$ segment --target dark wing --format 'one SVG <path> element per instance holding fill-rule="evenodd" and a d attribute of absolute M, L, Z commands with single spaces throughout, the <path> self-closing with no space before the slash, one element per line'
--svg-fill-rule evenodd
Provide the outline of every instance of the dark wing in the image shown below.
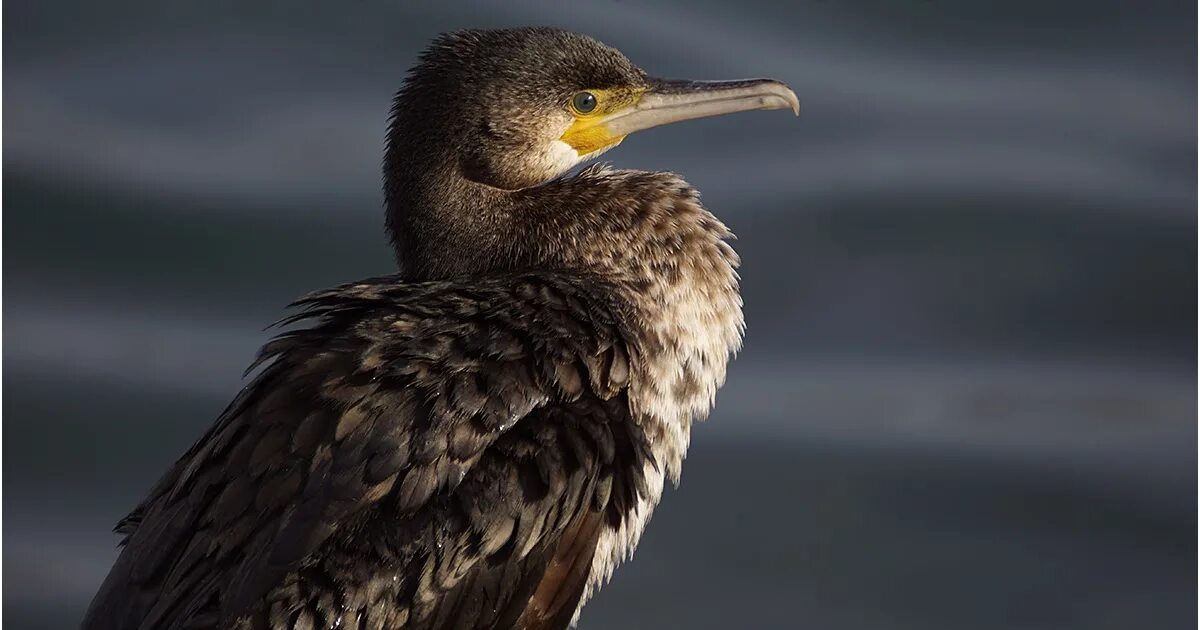
<path fill-rule="evenodd" d="M 247 627 L 283 624 L 301 627 L 353 610 L 391 610 L 379 627 L 501 627 L 521 621 L 527 627 L 565 627 L 583 590 L 599 527 L 617 525 L 641 486 L 640 468 L 650 455 L 623 394 L 630 372 L 630 350 L 600 284 L 574 277 L 508 276 L 462 283 L 405 283 L 386 277 L 315 294 L 298 303 L 306 310 L 286 323 L 313 317 L 316 325 L 281 335 L 262 349 L 264 369 L 118 529 L 127 535 L 123 550 L 82 624 L 89 629 L 230 627 L 240 618 Z M 474 625 L 465 625 L 464 611 L 476 611 Z M 330 592 L 343 594 L 343 601 L 326 601 Z"/>

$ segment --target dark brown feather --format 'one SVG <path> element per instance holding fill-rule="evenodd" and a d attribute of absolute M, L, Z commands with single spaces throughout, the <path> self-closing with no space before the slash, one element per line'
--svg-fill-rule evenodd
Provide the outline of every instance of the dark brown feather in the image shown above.
<path fill-rule="evenodd" d="M 516 625 L 520 630 L 544 630 L 565 628 L 571 620 L 586 584 L 603 521 L 601 512 L 590 507 L 579 514 L 559 539 L 552 558 Z"/>
<path fill-rule="evenodd" d="M 313 294 L 298 304 L 316 325 L 288 333 L 266 347 L 262 372 L 121 526 L 128 534 L 124 550 L 89 611 L 84 628 L 184 628 L 202 620 L 235 627 L 329 626 L 351 614 L 363 627 L 452 628 L 499 627 L 518 618 L 541 629 L 569 619 L 583 590 L 607 500 L 597 490 L 626 482 L 633 494 L 645 454 L 625 397 L 615 395 L 628 340 L 611 325 L 616 307 L 604 283 L 581 276 L 514 274 L 465 283 L 404 283 L 390 276 Z M 586 381 L 566 365 L 595 365 Z M 604 335 L 577 335 L 579 329 L 605 331 Z"/>

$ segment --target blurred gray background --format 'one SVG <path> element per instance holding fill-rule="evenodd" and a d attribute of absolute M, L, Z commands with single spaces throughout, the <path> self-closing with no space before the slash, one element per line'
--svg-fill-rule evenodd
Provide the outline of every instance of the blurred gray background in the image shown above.
<path fill-rule="evenodd" d="M 116 553 L 110 528 L 218 414 L 239 386 L 239 375 L 287 301 L 310 290 L 391 271 L 378 188 L 381 140 L 391 93 L 432 35 L 457 28 L 549 24 L 589 33 L 619 48 L 654 75 L 707 79 L 773 76 L 792 84 L 804 103 L 801 119 L 758 112 L 640 133 L 604 157 L 620 166 L 679 171 L 739 235 L 749 336 L 711 419 L 698 427 L 681 489 L 667 494 L 635 558 L 587 609 L 581 628 L 1051 629 L 1192 627 L 1196 602 L 1196 5 L 1190 1 L 817 0 L 516 2 L 69 2 L 10 0 L 4 4 L 4 403 L 4 611 L 11 628 L 73 628 Z"/>

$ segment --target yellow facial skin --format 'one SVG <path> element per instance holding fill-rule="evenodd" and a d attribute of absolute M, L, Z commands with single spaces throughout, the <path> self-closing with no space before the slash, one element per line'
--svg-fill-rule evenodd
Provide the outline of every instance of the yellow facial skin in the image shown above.
<path fill-rule="evenodd" d="M 573 106 L 569 106 L 575 119 L 559 139 L 570 146 L 581 156 L 587 155 L 619 144 L 626 136 L 611 134 L 604 124 L 604 120 L 614 113 L 637 104 L 645 90 L 641 88 L 616 88 L 587 90 L 597 98 L 597 106 L 593 111 L 586 113 L 577 112 Z"/>

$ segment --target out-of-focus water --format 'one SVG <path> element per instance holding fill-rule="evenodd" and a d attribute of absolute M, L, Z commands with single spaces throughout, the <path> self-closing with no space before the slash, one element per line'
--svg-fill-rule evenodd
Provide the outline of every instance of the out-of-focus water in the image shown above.
<path fill-rule="evenodd" d="M 696 78 L 772 76 L 792 84 L 803 101 L 802 116 L 747 114 L 646 132 L 604 156 L 622 167 L 676 170 L 739 235 L 749 335 L 712 418 L 697 429 L 681 489 L 668 493 L 635 558 L 587 609 L 581 628 L 1171 628 L 1191 625 L 1196 603 L 1196 273 L 1196 7 L 1187 2 L 886 2 L 551 2 L 238 4 L 26 2 L 6 3 L 4 143 L 4 293 L 5 450 L 4 611 L 12 628 L 73 627 L 116 553 L 110 527 L 219 413 L 282 306 L 305 291 L 390 271 L 378 189 L 382 131 L 391 93 L 421 47 L 439 30 L 547 23 L 590 33 L 619 48 L 654 75 Z"/>

